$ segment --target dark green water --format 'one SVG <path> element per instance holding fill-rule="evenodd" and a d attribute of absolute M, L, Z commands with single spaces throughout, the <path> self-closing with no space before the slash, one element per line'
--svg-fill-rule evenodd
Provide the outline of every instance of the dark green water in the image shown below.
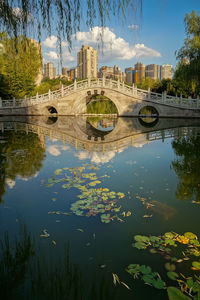
<path fill-rule="evenodd" d="M 190 231 L 200 237 L 200 122 L 196 120 L 153 120 L 153 122 L 135 119 L 110 119 L 104 120 L 80 118 L 31 118 L 27 119 L 19 118 L 12 119 L 0 118 L 0 237 L 1 241 L 0 262 L 0 299 L 84 299 L 88 300 L 103 299 L 168 299 L 166 289 L 158 290 L 138 279 L 134 280 L 126 270 L 129 264 L 143 264 L 149 266 L 163 278 L 167 285 L 178 286 L 175 282 L 166 277 L 165 260 L 162 256 L 132 247 L 135 235 L 161 235 L 172 230 L 180 234 Z M 132 289 L 128 290 L 123 284 L 114 285 L 112 273 L 117 274 L 120 280 Z M 89 192 L 84 198 L 85 203 L 73 204 L 81 200 L 76 196 Z M 96 189 L 100 193 L 92 202 L 91 189 Z M 102 195 L 104 188 L 119 194 Z M 188 270 L 178 265 L 176 272 L 184 273 Z M 107 214 L 106 220 L 101 216 Z M 150 207 L 147 203 L 155 205 Z M 145 202 L 140 198 L 146 198 Z"/>

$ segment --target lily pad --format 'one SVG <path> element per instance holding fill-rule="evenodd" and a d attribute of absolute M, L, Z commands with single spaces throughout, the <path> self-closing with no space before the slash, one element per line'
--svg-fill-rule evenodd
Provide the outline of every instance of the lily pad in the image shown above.
<path fill-rule="evenodd" d="M 174 280 L 178 280 L 176 279 L 180 276 L 175 272 L 167 272 L 167 276 L 171 279 Z"/>
<path fill-rule="evenodd" d="M 169 299 L 170 300 L 191 300 L 191 298 L 190 298 L 181 292 L 178 288 L 174 287 L 168 287 L 167 290 L 168 295 Z"/>

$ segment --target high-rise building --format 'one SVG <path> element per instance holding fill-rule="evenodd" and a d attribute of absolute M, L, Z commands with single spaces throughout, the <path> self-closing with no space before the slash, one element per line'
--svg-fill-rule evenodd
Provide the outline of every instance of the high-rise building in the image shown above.
<path fill-rule="evenodd" d="M 127 68 L 125 70 L 126 78 L 126 82 L 129 83 L 133 83 L 134 81 L 135 69 L 132 67 Z"/>
<path fill-rule="evenodd" d="M 54 66 L 52 62 L 47 62 L 49 63 L 44 64 L 44 77 L 48 77 L 50 79 L 54 78 Z"/>
<path fill-rule="evenodd" d="M 147 65 L 146 68 L 146 79 L 147 77 L 155 80 L 160 80 L 160 66 L 155 64 L 149 64 L 151 65 Z"/>
<path fill-rule="evenodd" d="M 63 76 L 67 76 L 68 75 L 67 71 L 68 73 L 69 69 L 70 68 L 62 67 L 62 74 Z"/>
<path fill-rule="evenodd" d="M 56 78 L 57 74 L 56 73 L 56 67 L 53 67 L 53 78 Z"/>
<path fill-rule="evenodd" d="M 67 75 L 68 73 L 68 79 L 69 81 L 73 81 L 73 80 L 77 79 L 78 75 L 78 68 L 76 67 L 72 67 L 69 71 L 68 69 Z"/>
<path fill-rule="evenodd" d="M 81 49 L 78 53 L 77 55 L 78 67 L 78 78 L 82 79 L 87 78 L 97 78 L 98 66 L 98 55 L 97 50 L 96 50 L 92 47 L 85 45 L 83 45 Z"/>
<path fill-rule="evenodd" d="M 136 83 L 141 82 L 142 79 L 145 78 L 145 64 L 140 63 L 142 62 L 137 62 L 139 63 L 135 64 L 135 77 L 134 82 Z"/>
<path fill-rule="evenodd" d="M 117 65 L 113 65 L 115 66 L 113 67 L 104 66 L 100 68 L 99 73 L 98 73 L 100 78 L 103 77 L 110 79 L 124 81 L 124 74 L 121 70 Z"/>
<path fill-rule="evenodd" d="M 172 65 L 166 64 L 165 64 L 161 66 L 161 80 L 164 79 L 172 79 Z"/>

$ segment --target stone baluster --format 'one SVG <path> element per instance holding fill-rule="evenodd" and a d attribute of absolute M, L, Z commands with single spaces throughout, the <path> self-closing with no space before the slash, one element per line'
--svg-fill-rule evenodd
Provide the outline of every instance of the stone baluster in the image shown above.
<path fill-rule="evenodd" d="M 77 89 L 77 82 L 75 78 L 74 83 L 74 91 L 78 90 Z"/>
<path fill-rule="evenodd" d="M 13 103 L 12 101 L 13 105 L 11 106 L 15 107 L 16 105 L 15 98 L 13 98 Z"/>
<path fill-rule="evenodd" d="M 112 78 L 110 78 L 109 87 L 112 88 Z"/>
<path fill-rule="evenodd" d="M 200 101 L 199 96 L 198 94 L 196 101 L 196 105 L 198 109 L 199 107 L 199 99 Z"/>
<path fill-rule="evenodd" d="M 133 82 L 132 89 L 132 94 L 135 95 L 135 87 Z"/>
<path fill-rule="evenodd" d="M 61 90 L 61 97 L 64 97 L 64 88 L 62 83 Z"/>
<path fill-rule="evenodd" d="M 92 86 L 91 85 L 91 80 L 92 79 L 88 78 L 88 87 Z"/>
<path fill-rule="evenodd" d="M 150 100 L 151 96 L 151 91 L 149 86 L 148 88 L 148 100 Z"/>
<path fill-rule="evenodd" d="M 103 88 L 105 85 L 105 76 L 103 74 L 102 83 Z"/>
<path fill-rule="evenodd" d="M 37 103 L 39 99 L 39 97 L 38 93 L 37 91 L 36 98 Z"/>
<path fill-rule="evenodd" d="M 0 96 L 0 109 L 2 106 L 2 100 Z"/>
<path fill-rule="evenodd" d="M 50 88 L 48 92 L 49 100 L 50 102 L 51 99 L 51 92 Z"/>
<path fill-rule="evenodd" d="M 118 80 L 117 85 L 119 91 L 120 88 L 120 81 L 118 77 Z"/>
<path fill-rule="evenodd" d="M 124 82 L 123 80 L 122 87 L 123 92 L 124 90 Z"/>
<path fill-rule="evenodd" d="M 180 104 L 182 107 L 182 93 L 180 96 Z"/>

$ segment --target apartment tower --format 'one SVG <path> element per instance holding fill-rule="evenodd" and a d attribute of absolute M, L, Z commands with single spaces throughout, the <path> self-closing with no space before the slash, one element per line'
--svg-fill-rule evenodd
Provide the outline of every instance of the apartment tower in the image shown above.
<path fill-rule="evenodd" d="M 96 50 L 92 47 L 85 45 L 83 45 L 81 49 L 78 53 L 77 55 L 78 67 L 78 78 L 82 79 L 89 78 L 97 78 L 98 68 L 98 55 L 97 50 Z"/>

